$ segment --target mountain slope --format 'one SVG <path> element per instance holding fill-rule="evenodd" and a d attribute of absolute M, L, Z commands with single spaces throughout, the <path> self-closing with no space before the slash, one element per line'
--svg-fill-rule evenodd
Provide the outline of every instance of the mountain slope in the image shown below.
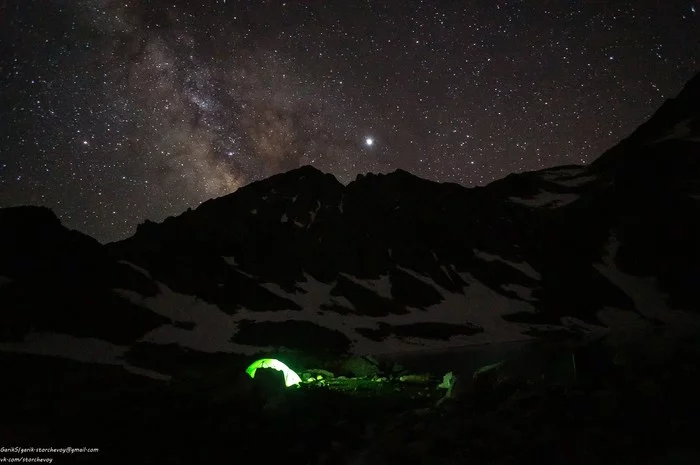
<path fill-rule="evenodd" d="M 130 239 L 104 246 L 78 233 L 65 230 L 48 210 L 29 207 L 0 210 L 0 233 L 4 250 L 0 264 L 0 300 L 13 323 L 3 330 L 4 350 L 25 350 L 39 332 L 96 338 L 118 346 L 125 357 L 166 347 L 204 352 L 250 353 L 281 347 L 314 351 L 378 353 L 559 336 L 571 337 L 591 332 L 685 326 L 697 321 L 700 250 L 700 77 L 696 77 L 644 125 L 590 166 L 566 166 L 512 175 L 480 189 L 430 182 L 400 170 L 386 175 L 362 175 L 345 187 L 332 176 L 306 166 L 259 181 L 158 224 L 146 221 Z"/>
<path fill-rule="evenodd" d="M 154 295 L 158 288 L 127 265 L 117 263 L 108 256 L 104 247 L 93 239 L 75 231 L 67 230 L 49 209 L 36 207 L 17 207 L 0 209 L 0 243 L 3 249 L 0 264 L 0 298 L 3 322 L 1 333 L 2 340 L 16 340 L 29 330 L 64 333 L 94 337 L 116 343 L 128 343 L 141 334 L 168 321 L 132 304 L 111 292 L 113 287 L 127 288 L 144 295 Z"/>

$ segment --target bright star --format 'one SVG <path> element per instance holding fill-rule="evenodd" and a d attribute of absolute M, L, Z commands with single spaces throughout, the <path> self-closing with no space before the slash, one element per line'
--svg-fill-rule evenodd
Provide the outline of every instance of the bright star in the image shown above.
<path fill-rule="evenodd" d="M 365 140 L 365 144 L 368 146 L 372 146 L 374 143 L 374 139 L 371 137 L 367 137 Z"/>

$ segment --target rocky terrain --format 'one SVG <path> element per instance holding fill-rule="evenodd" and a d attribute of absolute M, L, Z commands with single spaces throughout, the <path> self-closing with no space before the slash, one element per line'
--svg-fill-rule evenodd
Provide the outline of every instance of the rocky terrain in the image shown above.
<path fill-rule="evenodd" d="M 284 387 L 280 372 L 260 370 L 252 380 L 243 372 L 246 363 L 201 366 L 199 375 L 183 376 L 163 386 L 157 381 L 99 365 L 88 371 L 76 362 L 49 363 L 48 359 L 4 354 L 2 360 L 6 380 L 1 434 L 5 443 L 44 446 L 98 447 L 99 453 L 56 458 L 56 463 L 226 463 L 246 457 L 259 463 L 320 464 L 479 464 L 568 463 L 635 464 L 696 463 L 700 449 L 696 441 L 698 402 L 700 345 L 697 338 L 669 341 L 662 338 L 620 351 L 598 341 L 569 352 L 557 345 L 539 347 L 535 352 L 548 362 L 535 371 L 517 368 L 533 362 L 532 357 L 507 357 L 475 373 L 458 368 L 448 373 L 411 373 L 396 365 L 360 357 L 322 364 L 327 368 L 309 368 L 310 358 L 303 361 L 308 366 L 299 372 L 304 382 L 295 387 Z M 576 359 L 576 371 L 559 361 Z"/>
<path fill-rule="evenodd" d="M 700 75 L 644 125 L 589 166 L 567 166 L 511 175 L 480 189 L 434 183 L 401 171 L 383 175 L 364 174 L 346 186 L 309 165 L 254 183 L 157 224 L 146 221 L 130 239 L 108 245 L 66 228 L 47 208 L 27 206 L 0 209 L 0 364 L 3 374 L 1 437 L 4 443 L 101 447 L 100 456 L 57 457 L 67 463 L 229 463 L 254 454 L 263 463 L 477 463 L 500 464 L 531 463 L 698 463 L 691 433 L 697 413 L 697 338 L 700 319 Z M 244 369 L 257 357 L 277 357 L 299 372 L 303 383 L 287 389 L 273 371 L 250 380 Z M 463 345 L 478 348 L 466 355 L 443 357 Z M 519 349 L 496 355 L 489 349 L 520 343 Z M 422 369 L 402 367 L 401 356 Z"/>

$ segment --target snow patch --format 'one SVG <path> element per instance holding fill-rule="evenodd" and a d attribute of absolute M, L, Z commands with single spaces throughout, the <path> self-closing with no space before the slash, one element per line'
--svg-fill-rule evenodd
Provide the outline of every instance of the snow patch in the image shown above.
<path fill-rule="evenodd" d="M 601 323 L 612 330 L 611 334 L 641 334 L 649 332 L 654 328 L 652 324 L 637 313 L 626 311 L 612 307 L 606 307 L 596 313 L 596 317 Z"/>
<path fill-rule="evenodd" d="M 132 366 L 122 359 L 129 347 L 116 345 L 109 342 L 94 338 L 86 338 L 57 333 L 35 332 L 26 333 L 24 340 L 20 342 L 10 342 L 0 343 L 0 351 L 59 357 L 85 363 L 91 363 L 121 366 L 135 374 L 161 380 L 168 380 L 171 376 Z"/>
<path fill-rule="evenodd" d="M 352 304 L 343 297 L 330 295 L 335 283 L 322 283 L 305 273 L 303 282 L 297 283 L 295 292 L 287 292 L 275 283 L 262 284 L 265 288 L 300 305 L 304 311 L 290 310 L 260 312 L 242 308 L 233 315 L 226 314 L 216 306 L 202 301 L 195 297 L 180 294 L 159 283 L 160 293 L 153 297 L 142 297 L 132 291 L 114 290 L 137 304 L 174 321 L 195 323 L 192 329 L 179 328 L 171 324 L 162 325 L 145 335 L 141 341 L 159 344 L 176 344 L 199 351 L 251 354 L 273 348 L 246 345 L 231 342 L 241 320 L 267 322 L 306 321 L 344 334 L 353 344 L 351 351 L 357 354 L 378 354 L 400 352 L 418 348 L 443 349 L 467 345 L 533 339 L 522 333 L 532 326 L 507 322 L 500 317 L 508 314 L 535 311 L 529 303 L 505 297 L 490 289 L 469 275 L 460 275 L 469 285 L 464 294 L 450 292 L 412 270 L 402 270 L 431 285 L 444 296 L 442 301 L 425 309 L 407 307 L 407 314 L 372 317 L 354 314 L 340 315 L 336 312 L 323 312 L 320 307 L 333 303 L 352 309 Z M 482 327 L 485 332 L 467 336 L 454 336 L 447 340 L 441 340 L 390 336 L 381 341 L 373 341 L 361 335 L 357 329 L 379 329 L 379 324 L 400 325 L 428 322 Z M 360 280 L 349 276 L 348 278 L 389 297 L 390 292 L 389 276 L 383 276 L 376 280 Z"/>
<path fill-rule="evenodd" d="M 456 294 L 455 298 L 462 295 L 461 307 L 465 309 L 465 317 L 473 323 L 484 328 L 483 343 L 495 341 L 518 340 L 530 337 L 521 333 L 531 327 L 529 325 L 507 322 L 501 316 L 519 313 L 535 313 L 535 308 L 528 302 L 509 298 L 496 292 L 476 279 L 470 273 L 458 273 L 468 284 L 464 294 Z"/>
<path fill-rule="evenodd" d="M 577 176 L 584 172 L 585 168 L 581 167 L 573 167 L 569 168 L 565 168 L 559 169 L 555 168 L 547 170 L 548 171 L 541 172 L 541 178 L 548 180 L 555 180 L 563 178 L 569 178 Z"/>
<path fill-rule="evenodd" d="M 549 170 L 540 174 L 541 178 L 546 181 L 569 187 L 577 187 L 598 179 L 596 176 L 586 175 L 586 168 L 582 167 L 575 167 L 577 168 L 572 168 L 560 170 Z"/>
<path fill-rule="evenodd" d="M 556 180 L 555 182 L 560 185 L 568 187 L 579 187 L 597 180 L 599 178 L 596 176 L 582 176 L 563 180 Z"/>
<path fill-rule="evenodd" d="M 250 209 L 250 214 L 255 215 L 257 215 L 258 212 L 257 209 L 252 209 L 251 211 Z"/>
<path fill-rule="evenodd" d="M 4 276 L 0 276 L 0 286 L 13 282 L 13 280 L 9 278 Z"/>
<path fill-rule="evenodd" d="M 239 269 L 239 264 L 236 262 L 235 257 L 226 257 L 222 256 L 221 258 L 229 265 L 237 269 L 235 271 L 249 278 L 253 279 L 255 278 L 254 276 Z"/>
<path fill-rule="evenodd" d="M 113 289 L 114 292 L 134 304 L 147 308 L 153 312 L 170 320 L 175 322 L 190 323 L 194 323 L 199 319 L 203 317 L 207 318 L 210 316 L 201 314 L 202 309 L 198 305 L 199 299 L 195 296 L 174 293 L 165 285 L 157 281 L 156 282 L 160 292 L 155 296 L 145 297 L 133 291 L 124 289 Z"/>
<path fill-rule="evenodd" d="M 531 301 L 535 300 L 532 296 L 532 289 L 526 287 L 521 285 L 515 284 L 508 284 L 500 287 L 505 291 L 509 291 L 514 293 L 520 298 L 527 301 Z"/>
<path fill-rule="evenodd" d="M 423 310 L 409 307 L 409 313 L 372 318 L 358 315 L 345 315 L 341 317 L 332 314 L 316 315 L 308 320 L 320 325 L 341 331 L 353 341 L 353 351 L 362 354 L 378 354 L 414 350 L 418 347 L 436 349 L 445 349 L 457 346 L 532 339 L 522 333 L 531 326 L 507 322 L 500 317 L 504 315 L 523 312 L 534 312 L 534 308 L 529 304 L 504 297 L 485 286 L 468 274 L 464 274 L 460 275 L 469 285 L 465 293 L 453 293 L 429 281 L 443 296 L 442 301 Z M 426 322 L 435 322 L 462 325 L 475 325 L 483 328 L 485 332 L 467 336 L 454 336 L 448 340 L 438 340 L 415 338 L 401 338 L 392 336 L 380 342 L 372 341 L 357 334 L 356 328 L 370 328 L 377 329 L 379 323 L 397 325 Z M 418 279 L 426 280 L 411 270 L 402 269 Z M 283 317 L 275 312 L 269 312 L 269 316 L 277 319 Z"/>
<path fill-rule="evenodd" d="M 287 294 L 285 290 L 280 287 L 277 283 L 260 283 L 260 286 L 275 294 L 280 295 L 285 295 Z"/>
<path fill-rule="evenodd" d="M 317 201 L 317 205 L 315 209 L 312 211 L 310 213 L 311 218 L 309 224 L 307 227 L 314 223 L 319 210 L 320 210 L 321 206 L 321 202 Z"/>
<path fill-rule="evenodd" d="M 180 328 L 170 324 L 161 325 L 143 336 L 140 342 L 147 342 L 157 344 L 177 344 L 190 349 L 211 353 L 218 352 L 251 354 L 258 352 L 261 348 L 230 342 L 231 337 L 238 331 L 239 314 L 233 317 L 220 310 L 216 305 L 206 303 L 195 296 L 181 294 L 173 291 L 163 283 L 157 283 L 161 291 L 154 297 L 143 297 L 131 291 L 115 289 L 115 291 L 135 304 L 149 309 L 153 312 L 177 322 L 185 322 L 194 323 L 194 328 L 190 329 Z M 256 319 L 253 315 L 250 319 Z"/>
<path fill-rule="evenodd" d="M 342 296 L 334 296 L 330 294 L 336 282 L 329 285 L 318 281 L 309 275 L 304 273 L 305 281 L 297 284 L 295 293 L 289 293 L 275 283 L 262 283 L 261 286 L 281 297 L 294 302 L 302 308 L 306 310 L 315 311 L 321 311 L 321 305 L 335 304 L 351 310 L 357 310 L 351 302 Z M 349 279 L 354 280 L 351 276 L 340 273 Z M 330 313 L 335 315 L 335 312 Z"/>
<path fill-rule="evenodd" d="M 358 309 L 346 298 L 342 296 L 333 296 L 330 300 L 330 304 L 335 304 L 344 308 L 346 308 L 350 310 L 358 311 Z"/>
<path fill-rule="evenodd" d="M 144 275 L 150 279 L 152 279 L 152 277 L 149 271 L 145 269 L 130 262 L 123 260 L 118 261 L 119 265 L 120 264 L 126 265 L 130 267 Z"/>
<path fill-rule="evenodd" d="M 533 279 L 537 280 L 541 280 L 541 275 L 530 265 L 526 262 L 513 262 L 505 259 L 497 255 L 473 249 L 475 256 L 483 260 L 488 261 L 499 261 L 503 262 L 516 269 L 520 271 L 527 276 Z"/>
<path fill-rule="evenodd" d="M 398 265 L 397 264 L 396 268 L 401 271 L 428 285 L 433 286 L 435 285 L 434 281 L 426 276 L 419 273 L 413 270 L 408 269 Z"/>
<path fill-rule="evenodd" d="M 39 355 L 57 355 L 77 361 L 89 363 L 114 364 L 128 351 L 128 347 L 116 345 L 109 342 L 94 338 L 81 338 L 65 334 L 41 332 L 29 332 L 21 342 L 0 343 L 0 349 L 8 351 L 16 350 Z"/>
<path fill-rule="evenodd" d="M 565 327 L 569 328 L 584 329 L 589 332 L 600 333 L 605 331 L 605 329 L 598 325 L 594 325 L 583 321 L 575 317 L 569 316 L 564 316 L 560 318 L 561 324 Z"/>
<path fill-rule="evenodd" d="M 454 282 L 454 281 L 451 275 L 450 271 L 447 266 L 443 265 L 440 265 L 440 268 L 444 275 L 449 279 Z"/>
<path fill-rule="evenodd" d="M 698 324 L 698 317 L 683 311 L 671 309 L 668 304 L 666 295 L 660 292 L 656 278 L 638 277 L 627 274 L 619 270 L 614 262 L 619 246 L 619 241 L 612 232 L 606 245 L 607 253 L 602 262 L 594 265 L 597 270 L 632 299 L 638 312 L 644 317 L 657 320 L 670 326 L 693 326 Z"/>
<path fill-rule="evenodd" d="M 690 139 L 692 134 L 691 125 L 693 121 L 689 119 L 680 122 L 675 125 L 670 134 L 662 138 L 655 141 L 655 143 L 661 142 L 666 140 L 677 139 Z"/>
<path fill-rule="evenodd" d="M 373 291 L 379 296 L 390 299 L 392 298 L 391 291 L 391 281 L 389 275 L 383 275 L 374 280 L 366 279 L 360 279 L 345 273 L 338 273 L 342 276 L 354 283 Z"/>
<path fill-rule="evenodd" d="M 372 280 L 363 280 L 362 283 L 367 287 L 371 289 L 378 295 L 383 298 L 392 299 L 392 288 L 391 281 L 389 275 L 381 275 L 378 279 Z"/>
<path fill-rule="evenodd" d="M 286 213 L 284 213 L 281 218 L 280 222 L 283 223 L 289 222 L 288 221 L 288 217 Z"/>
<path fill-rule="evenodd" d="M 533 198 L 528 199 L 517 197 L 510 197 L 509 199 L 511 202 L 531 207 L 554 208 L 562 207 L 576 201 L 579 197 L 579 195 L 567 193 L 555 193 L 543 191 L 539 191 L 541 192 Z"/>
<path fill-rule="evenodd" d="M 296 303 L 304 309 L 309 311 L 318 310 L 325 303 L 329 301 L 331 291 L 335 283 L 327 284 L 317 280 L 307 273 L 304 273 L 304 281 L 297 283 L 297 288 L 303 292 L 297 292 L 291 295 L 287 294 L 285 296 Z"/>
<path fill-rule="evenodd" d="M 352 352 L 359 354 L 378 354 L 398 352 L 420 348 L 442 349 L 469 344 L 530 339 L 521 333 L 527 326 L 505 322 L 499 315 L 524 311 L 533 310 L 528 304 L 521 304 L 501 296 L 499 304 L 494 305 L 493 301 L 498 294 L 476 282 L 469 289 L 467 296 L 460 293 L 451 293 L 436 286 L 444 297 L 444 301 L 429 307 L 426 312 L 421 309 L 408 307 L 408 314 L 371 317 L 360 315 L 338 315 L 333 312 L 320 313 L 311 311 L 319 308 L 304 307 L 307 311 L 301 317 L 298 312 L 288 311 L 254 312 L 244 309 L 233 318 L 246 318 L 258 321 L 276 321 L 303 320 L 338 331 L 346 335 L 353 343 Z M 379 329 L 379 323 L 398 325 L 427 322 L 435 322 L 462 325 L 476 325 L 484 327 L 486 332 L 469 336 L 454 336 L 448 340 L 439 340 L 390 336 L 381 341 L 373 341 L 364 337 L 357 332 L 358 328 Z M 305 284 L 310 291 L 303 296 L 317 304 L 322 303 L 332 287 L 315 281 L 310 281 Z M 296 300 L 300 294 L 285 294 L 286 299 Z"/>

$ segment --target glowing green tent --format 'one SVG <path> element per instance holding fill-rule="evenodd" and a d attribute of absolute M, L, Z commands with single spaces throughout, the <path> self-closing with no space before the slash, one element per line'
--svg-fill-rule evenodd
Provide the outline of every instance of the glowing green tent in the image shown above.
<path fill-rule="evenodd" d="M 276 359 L 264 358 L 252 363 L 246 370 L 246 371 L 253 379 L 258 368 L 269 368 L 280 371 L 284 374 L 285 383 L 286 387 L 299 384 L 301 382 L 301 378 L 292 370 L 288 366 Z"/>

